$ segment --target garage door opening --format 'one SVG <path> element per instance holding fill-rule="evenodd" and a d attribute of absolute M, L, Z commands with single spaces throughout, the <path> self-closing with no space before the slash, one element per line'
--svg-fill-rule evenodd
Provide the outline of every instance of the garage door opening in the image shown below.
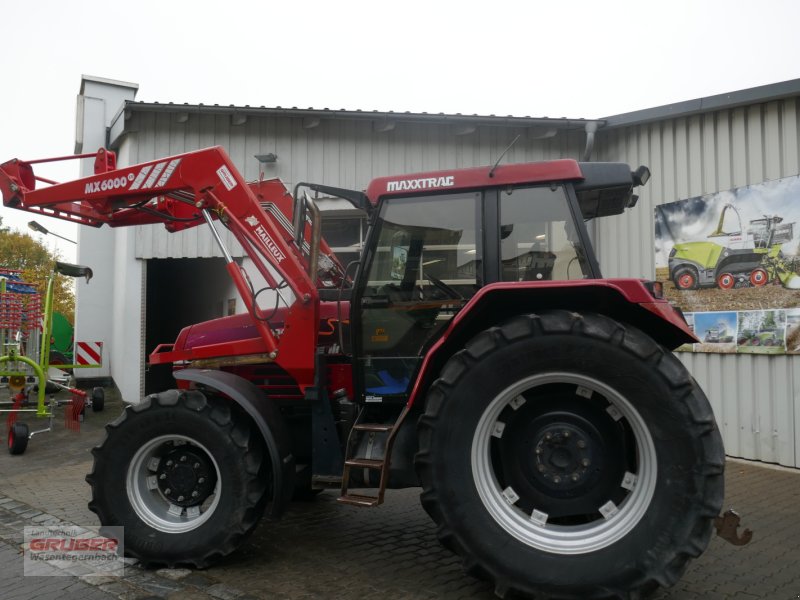
<path fill-rule="evenodd" d="M 197 258 L 193 259 L 147 259 L 146 271 L 145 358 L 160 344 L 174 343 L 181 329 L 189 325 L 231 314 L 235 311 L 240 300 L 225 268 L 225 261 L 221 258 Z M 144 391 L 148 394 L 175 388 L 171 365 L 146 367 Z"/>

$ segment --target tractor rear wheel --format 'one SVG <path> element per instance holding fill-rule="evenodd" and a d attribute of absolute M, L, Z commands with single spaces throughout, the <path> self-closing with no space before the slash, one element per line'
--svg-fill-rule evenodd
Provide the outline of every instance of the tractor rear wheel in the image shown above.
<path fill-rule="evenodd" d="M 93 449 L 94 467 L 86 479 L 93 489 L 89 508 L 98 515 L 102 526 L 125 526 L 125 554 L 138 558 L 145 564 L 186 564 L 201 568 L 234 551 L 255 527 L 261 516 L 267 499 L 267 480 L 263 471 L 269 463 L 260 436 L 247 417 L 232 403 L 194 391 L 171 390 L 145 398 L 141 404 L 127 407 L 121 416 L 106 427 L 107 436 L 101 445 Z"/>
<path fill-rule="evenodd" d="M 436 523 L 441 542 L 462 556 L 467 572 L 493 580 L 498 592 L 552 595 L 562 598 L 599 598 L 645 594 L 678 580 L 690 557 L 697 557 L 706 547 L 723 498 L 724 453 L 718 429 L 706 397 L 679 361 L 642 332 L 599 315 L 557 311 L 519 317 L 477 335 L 463 350 L 452 357 L 429 392 L 425 413 L 420 420 L 420 451 L 417 457 L 424 507 Z"/>
<path fill-rule="evenodd" d="M 698 275 L 696 270 L 691 267 L 681 267 L 675 271 L 674 278 L 673 278 L 675 286 L 680 290 L 693 290 L 698 288 Z"/>

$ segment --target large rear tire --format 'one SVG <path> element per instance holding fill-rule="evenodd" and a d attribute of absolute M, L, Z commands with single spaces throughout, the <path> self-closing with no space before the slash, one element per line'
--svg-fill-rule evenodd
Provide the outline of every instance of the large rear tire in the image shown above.
<path fill-rule="evenodd" d="M 437 532 L 443 543 L 462 556 L 467 572 L 493 580 L 498 592 L 553 595 L 562 598 L 599 598 L 644 594 L 676 583 L 690 558 L 702 554 L 709 541 L 713 520 L 722 506 L 724 455 L 721 439 L 708 400 L 679 361 L 642 332 L 598 315 L 555 311 L 520 317 L 481 333 L 450 359 L 429 392 L 424 416 L 420 420 L 420 450 L 417 465 L 423 488 L 422 503 L 437 525 Z"/>
<path fill-rule="evenodd" d="M 189 565 L 202 568 L 234 551 L 256 526 L 265 508 L 268 476 L 263 473 L 269 463 L 260 436 L 244 414 L 232 402 L 205 396 L 202 392 L 172 390 L 146 397 L 141 404 L 127 407 L 121 416 L 106 427 L 107 436 L 101 445 L 93 449 L 94 468 L 86 478 L 92 489 L 92 499 L 88 507 L 98 515 L 103 526 L 124 526 L 125 552 L 146 564 Z"/>

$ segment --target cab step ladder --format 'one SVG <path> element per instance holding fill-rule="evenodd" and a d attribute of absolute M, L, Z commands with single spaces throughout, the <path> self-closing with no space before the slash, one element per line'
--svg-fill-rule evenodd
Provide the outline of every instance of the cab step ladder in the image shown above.
<path fill-rule="evenodd" d="M 337 499 L 340 503 L 363 507 L 374 507 L 383 503 L 386 488 L 388 481 L 392 448 L 397 432 L 409 411 L 407 404 L 400 413 L 394 424 L 365 423 L 358 422 L 366 411 L 361 411 L 352 429 L 347 443 L 346 454 L 343 470 L 341 489 L 341 496 Z M 372 495 L 352 494 L 348 492 L 351 469 L 363 469 L 380 471 L 380 479 L 376 497 Z M 383 457 L 379 459 L 363 458 L 351 456 L 357 449 L 357 439 L 363 434 L 377 434 L 380 433 L 388 433 L 384 448 Z"/>

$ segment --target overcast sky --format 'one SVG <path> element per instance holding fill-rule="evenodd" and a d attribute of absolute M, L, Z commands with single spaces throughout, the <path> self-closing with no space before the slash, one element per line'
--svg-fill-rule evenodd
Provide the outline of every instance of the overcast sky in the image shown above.
<path fill-rule="evenodd" d="M 82 74 L 138 83 L 137 101 L 436 112 L 547 117 L 598 118 L 798 78 L 800 3 L 794 0 L 546 1 L 438 1 L 368 2 L 307 0 L 303 2 L 178 0 L 96 1 L 30 0 L 4 3 L 0 87 L 0 163 L 12 158 L 28 159 L 72 153 L 74 142 L 75 102 Z M 24 228 L 31 215 L 1 208 L 4 224 Z M 77 164 L 45 172 L 58 179 L 77 177 Z M 75 238 L 74 226 L 38 219 L 50 229 Z M 65 257 L 74 259 L 65 243 Z"/>

